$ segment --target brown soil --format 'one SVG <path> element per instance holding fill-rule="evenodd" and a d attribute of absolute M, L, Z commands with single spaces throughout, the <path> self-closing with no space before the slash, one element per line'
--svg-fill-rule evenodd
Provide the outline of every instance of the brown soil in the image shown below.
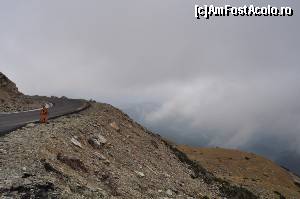
<path fill-rule="evenodd" d="M 181 145 L 178 149 L 187 154 L 189 158 L 196 161 L 209 171 L 213 173 L 218 177 L 225 179 L 233 183 L 244 186 L 256 193 L 263 198 L 279 198 L 280 195 L 289 198 L 300 198 L 300 187 L 297 186 L 291 175 L 287 171 L 266 158 L 250 153 L 244 152 L 237 150 L 218 148 L 198 148 Z"/>

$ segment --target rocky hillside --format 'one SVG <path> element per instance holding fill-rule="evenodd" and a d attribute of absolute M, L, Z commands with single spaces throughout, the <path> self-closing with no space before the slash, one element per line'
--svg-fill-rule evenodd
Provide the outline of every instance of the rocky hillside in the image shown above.
<path fill-rule="evenodd" d="M 0 92 L 4 93 L 5 92 L 9 95 L 15 96 L 18 95 L 22 94 L 18 91 L 18 88 L 17 88 L 15 83 L 14 83 L 10 80 L 2 73 L 0 71 Z"/>
<path fill-rule="evenodd" d="M 32 109 L 39 108 L 43 102 L 43 99 L 39 97 L 32 97 L 24 95 L 19 91 L 15 83 L 10 80 L 7 76 L 0 72 L 0 112 L 10 112 L 27 110 Z"/>
<path fill-rule="evenodd" d="M 292 181 L 285 171 L 268 161 L 253 154 L 226 152 L 226 150 L 200 150 L 187 147 L 179 147 L 156 134 L 149 131 L 130 118 L 126 114 L 110 105 L 90 101 L 91 107 L 81 112 L 51 120 L 46 124 L 30 124 L 0 138 L 0 198 L 73 198 L 114 198 L 127 199 L 136 198 L 140 199 L 159 198 L 166 199 L 170 198 L 187 199 L 222 198 L 246 199 L 265 198 L 300 198 L 296 180 Z M 41 101 L 47 101 L 46 97 L 32 97 L 21 94 L 14 83 L 1 73 L 0 97 L 1 101 L 0 111 L 19 110 L 40 105 Z"/>
<path fill-rule="evenodd" d="M 283 168 L 275 164 L 274 162 L 252 153 L 248 153 L 236 150 L 217 148 L 197 148 L 186 146 L 178 146 L 178 149 L 187 154 L 189 158 L 196 161 L 213 174 L 218 177 L 240 186 L 246 187 L 254 193 L 264 198 L 300 198 L 300 190 L 299 177 L 289 172 Z"/>
<path fill-rule="evenodd" d="M 200 198 L 257 198 L 252 193 L 243 188 L 231 185 L 207 172 L 202 168 L 196 165 L 169 143 L 157 135 L 150 132 L 132 120 L 118 109 L 106 104 L 93 103 L 91 108 L 80 113 L 56 119 L 45 125 L 35 124 L 30 124 L 25 127 L 0 138 L 0 196 L 15 198 L 125 198 L 181 198 L 185 199 Z"/>

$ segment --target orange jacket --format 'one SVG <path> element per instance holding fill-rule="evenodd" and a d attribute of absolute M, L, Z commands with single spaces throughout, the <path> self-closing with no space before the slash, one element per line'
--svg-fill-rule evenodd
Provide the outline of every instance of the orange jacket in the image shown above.
<path fill-rule="evenodd" d="M 44 108 L 41 109 L 40 114 L 41 115 L 48 115 L 48 109 L 44 107 Z"/>

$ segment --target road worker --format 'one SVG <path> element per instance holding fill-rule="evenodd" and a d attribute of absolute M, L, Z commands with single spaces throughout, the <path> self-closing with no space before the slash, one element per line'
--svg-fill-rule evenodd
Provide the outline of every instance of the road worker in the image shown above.
<path fill-rule="evenodd" d="M 48 119 L 48 109 L 44 103 L 42 106 L 42 108 L 40 112 L 40 122 L 43 123 L 47 123 Z"/>

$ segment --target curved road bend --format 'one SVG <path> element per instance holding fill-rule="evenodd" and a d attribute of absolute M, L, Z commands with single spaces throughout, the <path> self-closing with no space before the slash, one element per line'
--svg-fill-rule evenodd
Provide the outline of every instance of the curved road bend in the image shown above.
<path fill-rule="evenodd" d="M 25 112 L 24 112 L 5 114 L 0 114 L 0 136 L 2 136 L 25 125 L 29 123 L 38 122 L 39 120 L 39 116 L 40 110 Z M 61 116 L 81 111 L 89 107 L 89 104 L 81 100 L 65 99 L 50 99 L 49 102 L 53 103 L 53 107 L 49 108 L 49 119 L 52 119 Z"/>

